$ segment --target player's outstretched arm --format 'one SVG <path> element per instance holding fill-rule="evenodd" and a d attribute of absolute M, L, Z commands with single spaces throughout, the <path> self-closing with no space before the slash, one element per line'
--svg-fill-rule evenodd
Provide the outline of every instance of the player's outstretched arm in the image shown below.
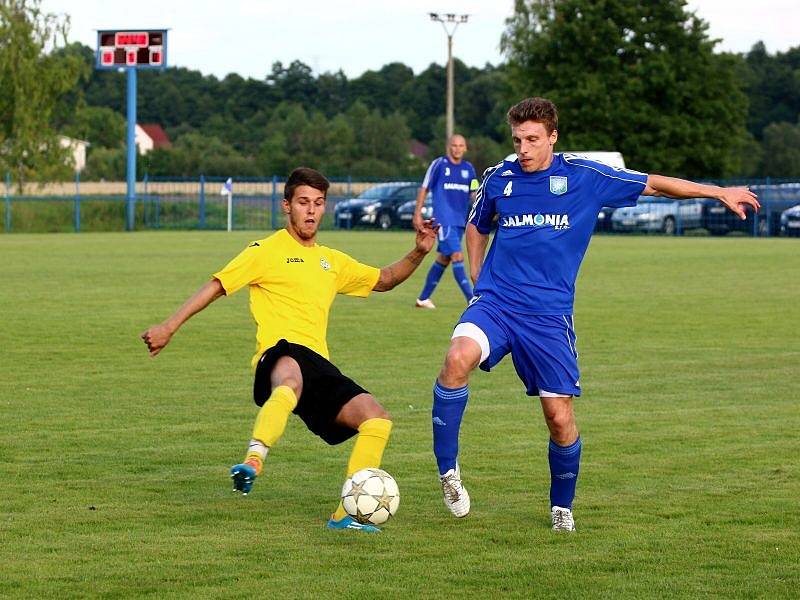
<path fill-rule="evenodd" d="M 649 175 L 643 195 L 660 196 L 675 198 L 700 198 L 704 197 L 717 199 L 742 219 L 746 219 L 745 206 L 751 206 L 755 211 L 761 207 L 756 195 L 746 187 L 723 187 L 712 185 L 701 184 L 686 180 L 658 175 Z"/>
<path fill-rule="evenodd" d="M 475 285 L 484 261 L 486 248 L 488 244 L 489 235 L 480 233 L 474 224 L 468 223 L 466 229 L 466 245 L 470 268 L 470 274 L 473 285 Z"/>
<path fill-rule="evenodd" d="M 433 220 L 422 221 L 422 226 L 416 233 L 416 243 L 414 249 L 398 261 L 381 269 L 379 278 L 372 290 L 376 291 L 389 291 L 404 281 L 413 273 L 433 247 L 439 227 L 433 224 Z"/>
<path fill-rule="evenodd" d="M 422 210 L 424 203 L 424 201 L 428 191 L 425 187 L 420 187 L 417 196 L 415 210 L 412 220 L 413 227 L 417 232 L 422 230 L 424 221 L 422 217 Z"/>
<path fill-rule="evenodd" d="M 226 292 L 218 279 L 214 278 L 203 286 L 192 296 L 170 317 L 160 324 L 152 326 L 142 333 L 140 337 L 148 348 L 151 356 L 156 356 L 169 342 L 174 333 L 193 315 L 201 311 Z"/>

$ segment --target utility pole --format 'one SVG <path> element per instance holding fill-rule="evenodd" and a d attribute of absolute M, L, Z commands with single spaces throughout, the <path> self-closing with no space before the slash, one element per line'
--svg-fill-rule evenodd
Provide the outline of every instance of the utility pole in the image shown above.
<path fill-rule="evenodd" d="M 453 36 L 459 24 L 468 22 L 469 14 L 462 14 L 458 15 L 452 13 L 442 14 L 430 12 L 429 15 L 432 21 L 440 22 L 447 36 L 448 51 L 447 68 L 447 85 L 446 108 L 446 139 L 449 140 L 452 136 L 454 132 L 454 82 L 452 48 L 452 42 Z"/>

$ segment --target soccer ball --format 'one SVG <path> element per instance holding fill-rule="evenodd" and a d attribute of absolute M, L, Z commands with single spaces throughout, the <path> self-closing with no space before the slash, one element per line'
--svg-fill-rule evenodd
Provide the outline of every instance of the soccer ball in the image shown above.
<path fill-rule="evenodd" d="M 385 471 L 377 468 L 367 468 L 354 473 L 344 484 L 341 494 L 342 503 L 346 512 L 357 521 L 364 524 L 378 525 L 384 523 L 395 514 L 399 506 L 400 499 L 398 486 L 394 478 Z"/>

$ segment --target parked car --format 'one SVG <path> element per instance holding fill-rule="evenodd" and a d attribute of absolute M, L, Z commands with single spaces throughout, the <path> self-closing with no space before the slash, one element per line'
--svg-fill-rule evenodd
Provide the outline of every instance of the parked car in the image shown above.
<path fill-rule="evenodd" d="M 611 207 L 602 207 L 598 215 L 594 230 L 596 232 L 608 232 L 613 230 L 612 219 L 613 214 L 618 209 Z"/>
<path fill-rule="evenodd" d="M 652 233 L 659 232 L 669 235 L 673 235 L 680 231 L 699 228 L 702 224 L 702 201 L 698 199 L 676 201 L 670 200 L 659 200 L 646 196 L 640 196 L 638 204 L 633 207 L 625 207 L 616 209 L 613 213 L 611 219 L 613 230 L 619 232 L 631 232 L 635 231 Z"/>
<path fill-rule="evenodd" d="M 397 210 L 401 204 L 415 199 L 419 186 L 419 182 L 393 182 L 375 185 L 369 188 L 354 198 L 343 200 L 337 203 L 334 210 L 335 227 L 350 228 L 359 226 L 378 227 L 382 229 L 388 229 L 398 224 Z"/>
<path fill-rule="evenodd" d="M 413 228 L 412 220 L 416 205 L 416 199 L 404 203 L 398 208 L 397 212 L 400 226 L 404 228 Z M 430 193 L 428 193 L 423 204 L 421 213 L 423 219 L 430 219 L 433 214 L 432 197 Z"/>
<path fill-rule="evenodd" d="M 754 185 L 749 188 L 758 195 L 762 207 L 756 215 L 752 208 L 746 207 L 747 220 L 741 220 L 737 215 L 715 200 L 704 201 L 702 218 L 704 227 L 713 235 L 725 235 L 733 231 L 740 231 L 749 235 L 766 236 L 777 236 L 781 231 L 781 216 L 784 211 L 800 203 L 800 183 L 788 184 Z"/>
<path fill-rule="evenodd" d="M 781 235 L 788 236 L 800 236 L 800 203 L 782 212 L 780 218 L 780 225 Z"/>

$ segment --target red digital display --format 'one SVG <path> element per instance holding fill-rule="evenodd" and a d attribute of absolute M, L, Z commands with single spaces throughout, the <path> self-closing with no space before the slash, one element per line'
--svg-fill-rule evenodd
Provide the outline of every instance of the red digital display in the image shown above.
<path fill-rule="evenodd" d="M 115 35 L 115 45 L 118 47 L 147 47 L 149 44 L 149 37 L 147 32 L 117 32 Z"/>
<path fill-rule="evenodd" d="M 126 68 L 137 68 L 164 69 L 167 64 L 167 30 L 99 30 L 96 58 L 96 67 L 100 69 Z"/>

